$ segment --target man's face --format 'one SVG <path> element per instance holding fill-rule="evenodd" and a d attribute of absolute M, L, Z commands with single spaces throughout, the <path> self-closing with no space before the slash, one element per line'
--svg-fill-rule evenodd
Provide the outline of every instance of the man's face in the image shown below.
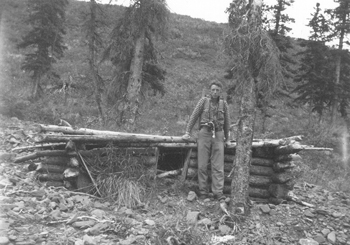
<path fill-rule="evenodd" d="M 219 96 L 221 92 L 221 88 L 218 86 L 214 84 L 210 87 L 210 94 L 213 99 L 217 99 Z"/>

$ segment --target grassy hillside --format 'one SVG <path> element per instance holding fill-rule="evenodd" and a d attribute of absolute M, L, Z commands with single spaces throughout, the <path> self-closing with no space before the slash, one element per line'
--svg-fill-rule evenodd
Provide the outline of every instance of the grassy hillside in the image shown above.
<path fill-rule="evenodd" d="M 97 118 L 98 112 L 93 97 L 93 85 L 88 75 L 86 39 L 82 30 L 83 18 L 88 9 L 88 3 L 70 0 L 67 12 L 67 33 L 65 37 L 65 41 L 68 48 L 63 59 L 55 65 L 55 69 L 60 76 L 60 80 L 47 81 L 44 97 L 37 101 L 30 101 L 31 86 L 29 76 L 20 69 L 26 50 L 17 50 L 16 46 L 30 28 L 27 23 L 26 0 L 0 0 L 0 113 L 5 116 L 44 123 L 54 123 L 57 118 L 65 118 L 77 126 L 82 127 L 100 128 L 112 130 L 123 130 L 115 125 L 115 109 L 104 106 L 108 118 L 107 125 L 102 125 Z M 136 132 L 171 135 L 179 135 L 183 134 L 186 122 L 196 103 L 201 96 L 203 87 L 214 77 L 221 79 L 227 87 L 233 82 L 223 79 L 225 72 L 228 57 L 222 52 L 222 38 L 225 25 L 191 18 L 187 16 L 171 14 L 167 40 L 157 40 L 157 47 L 161 66 L 167 71 L 165 83 L 166 91 L 164 96 L 143 94 L 144 100 Z M 330 129 L 327 123 L 327 119 L 320 121 L 317 116 L 310 112 L 310 107 L 294 105 L 290 97 L 283 97 L 271 102 L 265 126 L 266 130 L 262 131 L 262 116 L 258 114 L 256 122 L 256 132 L 255 137 L 277 138 L 295 135 L 305 135 L 305 144 L 335 148 L 335 153 L 330 155 L 323 153 L 306 153 L 305 158 L 308 163 L 305 167 L 308 174 L 307 178 L 316 183 L 332 183 L 335 187 L 339 188 L 344 180 L 349 180 L 349 173 L 343 171 L 346 166 L 340 160 L 343 150 L 341 138 L 342 132 L 341 122 L 337 127 Z M 100 6 L 104 11 L 103 19 L 107 25 L 101 32 L 107 45 L 108 36 L 115 21 L 121 14 L 124 8 L 115 6 Z M 100 71 L 107 89 L 114 75 L 111 63 L 107 62 L 102 64 Z M 237 100 L 230 105 L 232 110 L 231 117 L 232 123 L 237 122 Z M 60 92 L 63 82 L 70 82 L 75 87 L 66 93 Z M 292 55 L 297 53 L 298 47 L 291 51 Z M 340 187 L 346 189 L 350 187 Z"/>

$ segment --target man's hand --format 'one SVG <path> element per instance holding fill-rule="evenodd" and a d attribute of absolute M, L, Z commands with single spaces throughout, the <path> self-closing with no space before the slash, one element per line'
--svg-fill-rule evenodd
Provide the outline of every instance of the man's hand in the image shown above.
<path fill-rule="evenodd" d="M 229 147 L 231 144 L 230 140 L 226 141 L 225 141 L 224 145 L 226 146 L 224 147 Z"/>
<path fill-rule="evenodd" d="M 188 141 L 192 138 L 191 137 L 189 133 L 187 131 L 182 137 L 183 140 Z"/>

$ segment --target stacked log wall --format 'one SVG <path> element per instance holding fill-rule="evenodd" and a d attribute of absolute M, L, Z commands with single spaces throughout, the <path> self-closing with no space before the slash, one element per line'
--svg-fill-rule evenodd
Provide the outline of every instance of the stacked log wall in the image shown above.
<path fill-rule="evenodd" d="M 106 162 L 108 157 L 107 150 L 104 148 L 96 148 L 89 150 L 72 151 L 62 150 L 52 150 L 40 151 L 35 153 L 38 157 L 34 157 L 35 161 L 29 164 L 28 169 L 30 171 L 36 171 L 36 177 L 39 181 L 43 182 L 48 186 L 54 186 L 56 187 L 63 186 L 69 189 L 87 190 L 85 185 L 92 185 L 91 180 L 86 173 L 83 161 L 93 163 L 97 161 Z M 143 164 L 148 167 L 155 166 L 157 165 L 157 149 L 153 147 L 139 148 L 127 147 L 129 148 L 113 148 L 113 154 L 121 156 L 125 159 L 127 159 L 129 163 L 136 163 Z M 30 154 L 24 157 L 17 158 L 16 162 L 27 161 L 28 158 L 33 158 L 33 154 Z"/>
<path fill-rule="evenodd" d="M 279 203 L 286 199 L 289 191 L 293 189 L 297 177 L 297 166 L 300 164 L 301 158 L 296 152 L 300 151 L 299 147 L 292 147 L 288 148 L 280 146 L 273 146 L 269 147 L 261 147 L 253 148 L 250 170 L 249 196 L 253 199 L 257 199 L 261 201 Z M 230 194 L 231 190 L 232 172 L 234 167 L 235 153 L 235 149 L 225 149 L 224 160 L 224 173 L 225 177 L 224 186 L 224 194 Z M 197 152 L 195 149 L 191 155 L 187 175 L 188 179 L 196 185 L 198 179 L 197 174 L 198 167 L 197 156 Z M 211 182 L 210 163 L 208 163 L 208 173 L 209 185 Z"/>

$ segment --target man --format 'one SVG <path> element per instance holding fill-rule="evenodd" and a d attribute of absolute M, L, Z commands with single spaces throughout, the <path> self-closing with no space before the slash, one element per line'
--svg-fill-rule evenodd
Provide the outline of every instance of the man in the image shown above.
<path fill-rule="evenodd" d="M 209 84 L 210 96 L 201 98 L 197 104 L 188 122 L 185 135 L 181 136 L 185 140 L 190 140 L 190 133 L 196 121 L 199 119 L 199 128 L 197 144 L 198 148 L 198 172 L 199 194 L 199 198 L 204 199 L 208 197 L 209 191 L 207 182 L 208 180 L 208 172 L 207 168 L 209 161 L 211 165 L 211 174 L 212 180 L 211 189 L 215 199 L 219 200 L 225 198 L 223 194 L 224 182 L 224 145 L 230 145 L 229 136 L 229 114 L 227 102 L 223 100 L 220 96 L 222 89 L 221 81 L 215 80 Z"/>

